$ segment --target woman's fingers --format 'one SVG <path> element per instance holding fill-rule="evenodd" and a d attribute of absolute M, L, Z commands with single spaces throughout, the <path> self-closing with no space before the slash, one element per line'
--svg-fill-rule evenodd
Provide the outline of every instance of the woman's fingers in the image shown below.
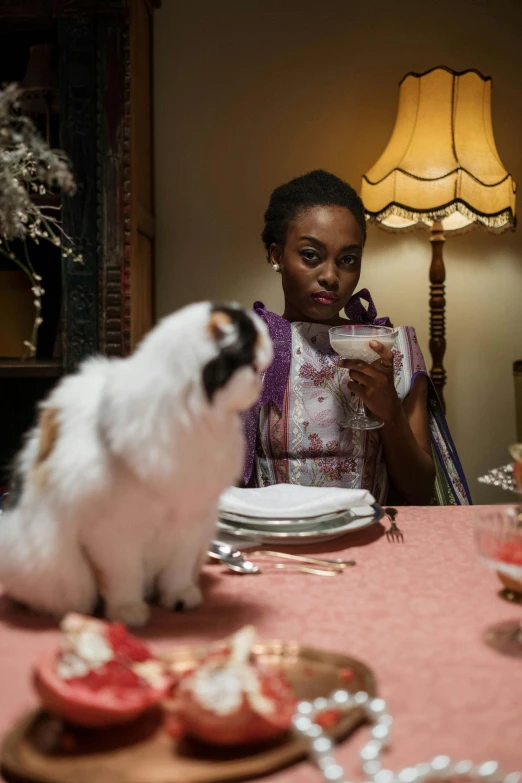
<path fill-rule="evenodd" d="M 364 400 L 366 398 L 368 389 L 366 385 L 355 382 L 348 382 L 348 389 L 353 393 L 360 397 Z"/>
<path fill-rule="evenodd" d="M 377 377 L 380 371 L 379 362 L 377 362 L 370 364 L 357 360 L 345 360 L 343 366 L 350 371 L 350 376 L 354 378 L 353 373 L 356 372 L 364 374 L 370 377 Z"/>
<path fill-rule="evenodd" d="M 338 362 L 339 366 L 350 371 L 350 381 L 348 385 L 349 390 L 357 395 L 366 403 L 371 405 L 373 400 L 389 398 L 396 395 L 393 383 L 393 352 L 378 341 L 371 341 L 370 346 L 378 355 L 378 359 L 370 364 L 359 360 L 340 359 Z"/>
<path fill-rule="evenodd" d="M 378 341 L 371 341 L 370 346 L 378 358 L 370 364 L 357 360 L 339 359 L 338 365 L 350 371 L 348 389 L 353 393 L 358 396 L 374 415 L 386 422 L 396 416 L 401 404 L 395 388 L 394 377 L 393 354 L 391 350 Z"/>
<path fill-rule="evenodd" d="M 379 364 L 386 369 L 393 369 L 393 354 L 391 350 L 378 341 L 372 340 L 369 344 L 372 350 L 374 350 L 379 356 L 380 360 Z"/>
<path fill-rule="evenodd" d="M 372 383 L 374 377 L 366 373 L 358 370 L 352 369 L 350 371 L 350 379 L 351 383 L 347 384 L 350 389 L 352 385 L 366 386 Z"/>

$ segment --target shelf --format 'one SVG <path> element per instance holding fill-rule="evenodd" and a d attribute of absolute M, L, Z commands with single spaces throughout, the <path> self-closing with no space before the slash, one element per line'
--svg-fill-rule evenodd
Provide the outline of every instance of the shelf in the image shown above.
<path fill-rule="evenodd" d="M 25 360 L 0 358 L 0 379 L 10 378 L 59 377 L 64 373 L 61 359 L 29 359 Z"/>

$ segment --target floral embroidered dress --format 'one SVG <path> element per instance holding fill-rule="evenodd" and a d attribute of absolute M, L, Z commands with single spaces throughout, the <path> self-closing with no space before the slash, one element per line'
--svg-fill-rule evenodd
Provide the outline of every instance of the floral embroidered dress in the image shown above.
<path fill-rule="evenodd" d="M 275 361 L 265 375 L 263 393 L 259 405 L 246 416 L 245 426 L 248 446 L 244 480 L 249 486 L 265 486 L 277 483 L 289 483 L 307 486 L 328 486 L 368 489 L 381 504 L 386 502 L 389 484 L 379 430 L 362 431 L 345 428 L 344 421 L 354 397 L 347 387 L 349 380 L 347 371 L 337 366 L 337 356 L 330 346 L 327 325 L 299 322 L 290 323 L 265 309 L 261 303 L 256 303 L 255 310 L 267 323 L 275 348 Z M 437 478 L 433 502 L 438 505 L 470 503 L 469 491 L 435 391 L 430 383 L 429 406 L 432 449 L 437 471 Z M 394 353 L 395 386 L 401 401 L 407 396 L 418 374 L 428 374 L 413 327 L 399 327 Z M 374 305 L 367 291 L 362 291 L 347 310 L 352 322 L 389 323 L 388 319 L 377 319 Z M 368 309 L 359 306 L 364 298 L 370 303 Z"/>

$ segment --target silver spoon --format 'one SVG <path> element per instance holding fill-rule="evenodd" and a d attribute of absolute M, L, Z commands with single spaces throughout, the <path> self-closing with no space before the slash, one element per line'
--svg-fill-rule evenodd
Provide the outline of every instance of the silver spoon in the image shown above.
<path fill-rule="evenodd" d="M 213 541 L 207 554 L 213 559 L 218 560 L 231 570 L 240 573 L 245 573 L 253 574 L 260 573 L 260 568 L 250 561 L 246 559 L 243 553 L 239 550 L 223 542 Z"/>

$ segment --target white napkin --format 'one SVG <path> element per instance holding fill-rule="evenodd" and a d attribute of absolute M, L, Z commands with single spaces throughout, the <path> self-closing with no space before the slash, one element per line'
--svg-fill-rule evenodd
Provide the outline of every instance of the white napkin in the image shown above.
<path fill-rule="evenodd" d="M 220 496 L 219 511 L 265 519 L 277 517 L 282 518 L 308 518 L 361 506 L 368 506 L 375 502 L 373 497 L 367 490 L 321 487 L 312 487 L 287 484 L 277 484 L 262 488 L 243 488 L 230 487 Z"/>

